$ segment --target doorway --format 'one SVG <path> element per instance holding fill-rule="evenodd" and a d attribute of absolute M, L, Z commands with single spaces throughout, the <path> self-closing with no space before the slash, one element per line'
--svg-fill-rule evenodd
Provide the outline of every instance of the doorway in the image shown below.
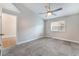
<path fill-rule="evenodd" d="M 9 49 L 16 45 L 16 32 L 17 28 L 16 30 L 17 22 L 17 16 L 13 14 L 6 13 L 2 13 L 2 53 L 3 55 L 7 53 Z"/>
<path fill-rule="evenodd" d="M 16 45 L 16 16 L 11 14 L 3 13 L 2 14 L 2 35 L 3 33 L 2 39 L 3 47 L 5 48 L 10 47 Z"/>

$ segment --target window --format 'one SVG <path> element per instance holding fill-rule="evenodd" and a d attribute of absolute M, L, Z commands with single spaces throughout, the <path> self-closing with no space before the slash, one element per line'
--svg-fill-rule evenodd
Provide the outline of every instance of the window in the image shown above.
<path fill-rule="evenodd" d="M 51 25 L 51 31 L 60 32 L 64 32 L 65 30 L 65 21 L 55 21 L 57 22 L 52 22 Z"/>

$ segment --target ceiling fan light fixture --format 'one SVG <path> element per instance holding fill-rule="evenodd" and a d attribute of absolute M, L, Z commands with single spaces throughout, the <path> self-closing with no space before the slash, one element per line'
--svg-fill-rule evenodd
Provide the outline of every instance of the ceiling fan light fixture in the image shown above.
<path fill-rule="evenodd" d="M 50 12 L 49 11 L 47 15 L 50 16 L 53 14 Z"/>

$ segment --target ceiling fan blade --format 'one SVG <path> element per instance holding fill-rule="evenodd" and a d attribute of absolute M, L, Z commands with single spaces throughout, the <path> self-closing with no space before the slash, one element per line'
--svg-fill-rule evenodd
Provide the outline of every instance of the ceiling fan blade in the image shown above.
<path fill-rule="evenodd" d="M 64 8 L 59 8 L 57 9 L 56 9 L 50 12 L 56 12 L 62 10 Z"/>
<path fill-rule="evenodd" d="M 56 16 L 56 14 L 52 12 L 50 13 L 55 16 Z"/>
<path fill-rule="evenodd" d="M 38 13 L 41 14 L 45 14 L 49 12 L 44 12 L 42 13 Z"/>

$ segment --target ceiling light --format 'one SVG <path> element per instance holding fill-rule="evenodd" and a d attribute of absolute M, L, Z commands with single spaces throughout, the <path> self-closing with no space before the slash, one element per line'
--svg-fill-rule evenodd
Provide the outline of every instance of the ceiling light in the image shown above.
<path fill-rule="evenodd" d="M 50 13 L 49 11 L 47 15 L 49 16 L 52 15 L 51 11 Z"/>

